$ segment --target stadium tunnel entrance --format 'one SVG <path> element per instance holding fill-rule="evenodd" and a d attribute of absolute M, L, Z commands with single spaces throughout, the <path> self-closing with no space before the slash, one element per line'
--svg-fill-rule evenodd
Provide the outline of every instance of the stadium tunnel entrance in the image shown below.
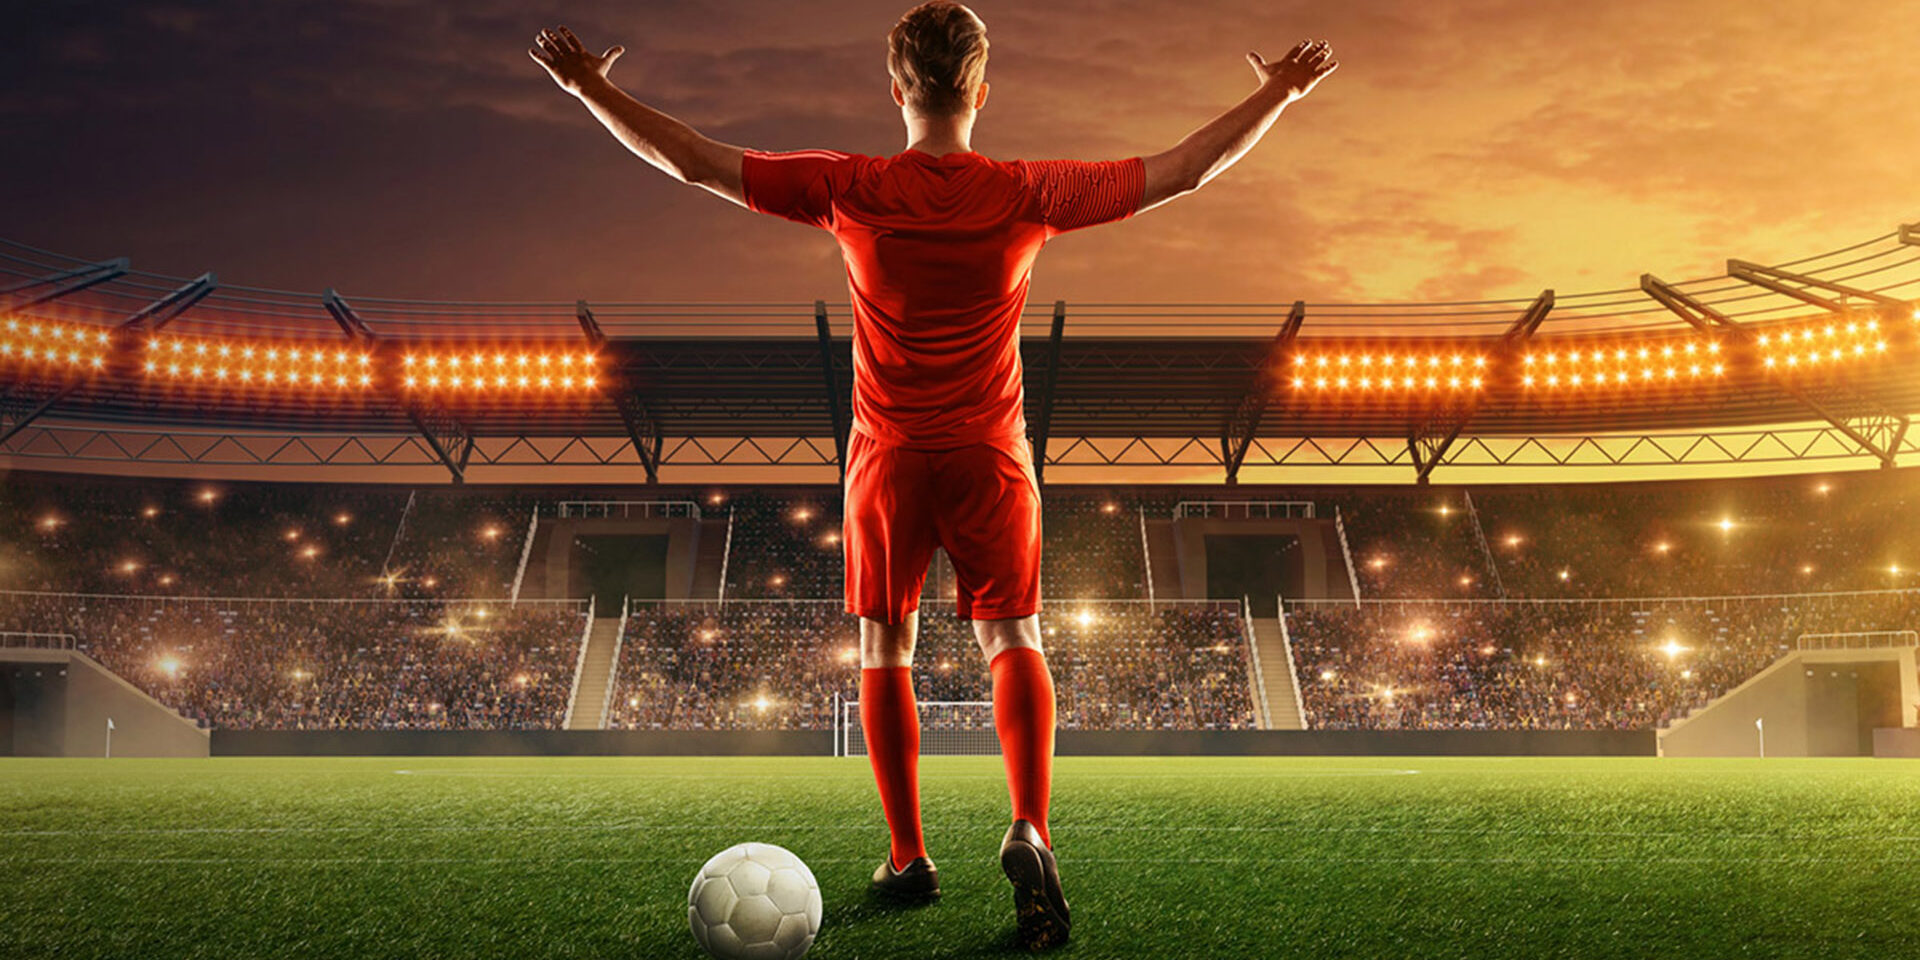
<path fill-rule="evenodd" d="M 583 535 L 574 536 L 571 545 L 569 596 L 592 596 L 600 616 L 617 616 L 624 598 L 632 597 L 635 601 L 660 599 L 666 596 L 669 536 L 664 534 L 648 535 L 615 534 Z"/>
<path fill-rule="evenodd" d="M 1252 534 L 1248 535 L 1206 535 L 1205 540 L 1207 583 L 1207 599 L 1237 599 L 1248 597 L 1255 617 L 1277 617 L 1279 596 L 1300 597 L 1305 591 L 1305 563 L 1299 535 Z"/>

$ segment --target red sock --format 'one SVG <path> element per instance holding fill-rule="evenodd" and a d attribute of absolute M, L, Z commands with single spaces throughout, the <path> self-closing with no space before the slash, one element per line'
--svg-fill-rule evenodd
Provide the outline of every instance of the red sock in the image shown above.
<path fill-rule="evenodd" d="M 1047 819 L 1054 745 L 1056 705 L 1053 682 L 1044 655 L 1034 648 L 1010 648 L 995 656 L 990 664 L 993 683 L 994 722 L 1003 751 L 1014 819 L 1028 819 L 1051 848 Z"/>
<path fill-rule="evenodd" d="M 890 855 L 896 870 L 916 858 L 926 856 L 922 829 L 917 774 L 920 728 L 909 667 L 863 668 L 860 683 L 861 723 L 891 837 Z"/>

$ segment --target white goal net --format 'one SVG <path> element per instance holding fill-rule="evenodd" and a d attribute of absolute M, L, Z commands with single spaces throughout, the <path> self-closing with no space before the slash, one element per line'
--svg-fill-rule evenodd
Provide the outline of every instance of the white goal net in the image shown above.
<path fill-rule="evenodd" d="M 988 701 L 923 701 L 918 703 L 921 726 L 921 755 L 999 755 L 1000 748 L 993 722 L 992 702 Z M 866 739 L 861 723 L 859 701 L 845 701 L 841 704 L 834 743 L 837 756 L 868 756 Z"/>

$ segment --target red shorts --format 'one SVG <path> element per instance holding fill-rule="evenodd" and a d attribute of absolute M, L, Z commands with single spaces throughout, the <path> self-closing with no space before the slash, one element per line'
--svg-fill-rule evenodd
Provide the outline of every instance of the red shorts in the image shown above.
<path fill-rule="evenodd" d="M 918 608 L 922 586 L 936 545 L 946 550 L 956 571 L 958 616 L 968 619 L 1018 619 L 1039 612 L 1041 539 L 1040 500 L 1028 442 L 1023 438 L 1009 444 L 982 444 L 937 451 L 911 450 L 887 445 L 854 430 L 849 439 L 844 514 L 846 612 L 873 620 L 896 624 Z"/>

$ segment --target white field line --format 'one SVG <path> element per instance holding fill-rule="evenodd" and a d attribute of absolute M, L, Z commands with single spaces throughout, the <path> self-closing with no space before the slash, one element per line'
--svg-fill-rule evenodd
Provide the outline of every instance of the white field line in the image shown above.
<path fill-rule="evenodd" d="M 1790 864 L 1909 865 L 1909 858 L 1820 857 L 1816 856 L 1746 857 L 1703 856 L 1699 857 L 1363 857 L 1237 857 L 1203 858 L 1154 857 L 1124 858 L 1072 858 L 1060 856 L 1061 865 L 1106 864 L 1155 865 L 1209 864 L 1262 866 L 1275 864 L 1330 865 L 1514 865 L 1525 866 Z M 253 867 L 286 866 L 514 865 L 534 867 L 594 864 L 648 865 L 695 864 L 699 856 L 667 858 L 420 858 L 413 857 L 259 858 L 0 858 L 0 866 L 19 865 L 196 865 Z M 870 858 L 813 858 L 808 864 L 868 864 Z"/>
<path fill-rule="evenodd" d="M 394 770 L 396 775 L 484 778 L 569 780 L 574 779 L 725 780 L 776 781 L 821 780 L 865 780 L 864 766 L 858 779 L 845 773 L 833 774 L 681 773 L 655 773 L 646 771 L 581 773 L 436 770 Z M 1355 769 L 1349 770 L 1287 771 L 1252 771 L 1206 774 L 1203 778 L 1187 773 L 1114 774 L 1055 772 L 1052 780 L 1168 780 L 1191 781 L 1198 779 L 1293 779 L 1367 777 L 1393 777 L 1418 775 L 1422 771 L 1407 769 Z M 960 781 L 981 780 L 1004 781 L 1004 773 L 978 774 L 922 774 L 921 781 Z"/>
<path fill-rule="evenodd" d="M 1142 834 L 1322 834 L 1400 836 L 1432 835 L 1487 840 L 1558 838 L 1739 841 L 1795 843 L 1812 842 L 1857 842 L 1920 843 L 1920 836 L 1868 834 L 1825 835 L 1675 831 L 1514 829 L 1378 826 L 1329 826 L 1302 823 L 1258 825 L 1189 825 L 1097 823 L 1082 823 L 1053 822 L 1053 831 L 1065 834 L 1106 833 Z M 885 823 L 837 824 L 675 824 L 635 822 L 607 823 L 513 825 L 403 825 L 105 828 L 29 829 L 0 831 L 0 837 L 263 835 L 310 834 L 493 834 L 532 833 L 699 833 L 713 831 L 773 834 L 785 832 L 885 832 Z M 924 829 L 941 833 L 1002 832 L 997 823 L 930 823 Z"/>

